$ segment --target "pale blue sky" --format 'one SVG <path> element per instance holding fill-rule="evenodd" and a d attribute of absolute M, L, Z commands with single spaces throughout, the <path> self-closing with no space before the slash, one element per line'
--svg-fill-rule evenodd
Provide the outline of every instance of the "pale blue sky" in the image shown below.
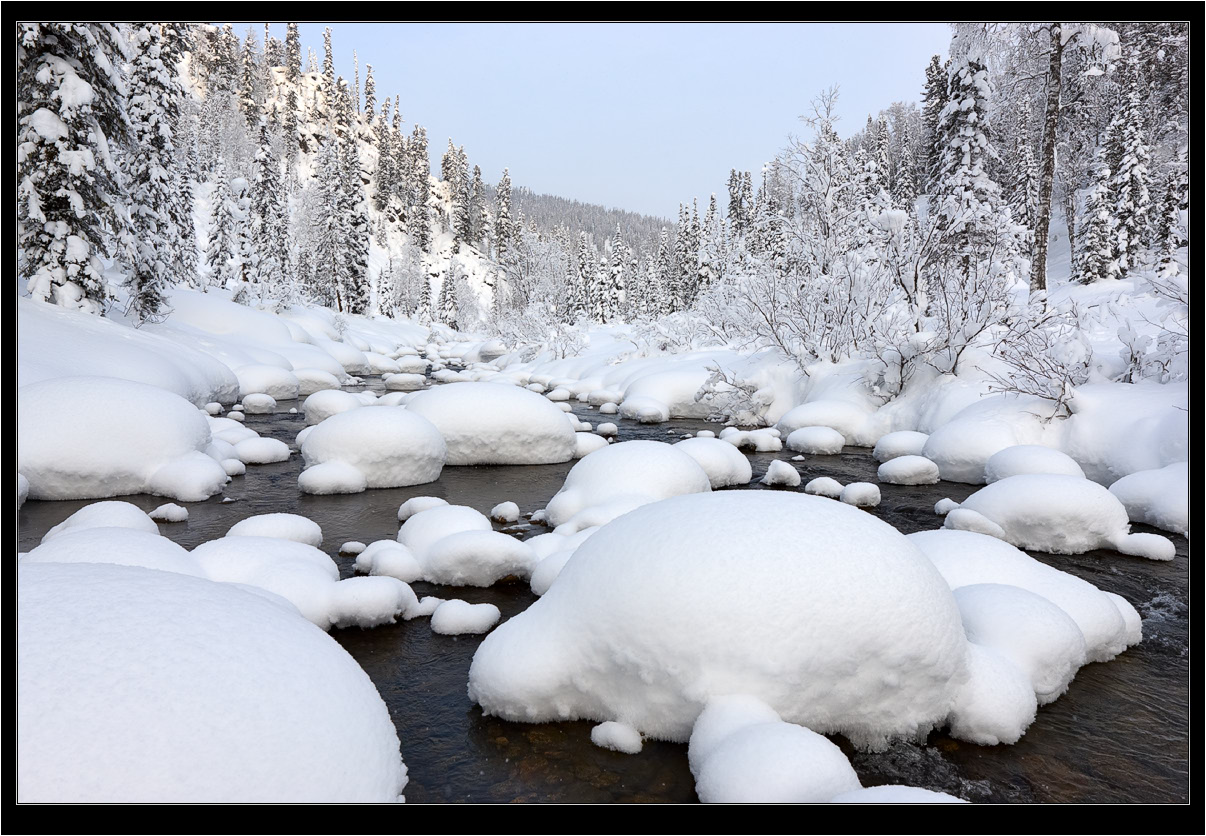
<path fill-rule="evenodd" d="M 836 83 L 841 88 L 839 132 L 848 136 L 864 125 L 866 116 L 899 101 L 919 101 L 929 56 L 946 53 L 951 34 L 947 24 L 361 24 L 331 24 L 337 73 L 352 79 L 352 49 L 358 52 L 363 85 L 365 63 L 372 63 L 379 97 L 400 93 L 406 130 L 416 121 L 426 127 L 436 167 L 451 135 L 489 182 L 497 182 L 505 165 L 515 184 L 579 200 L 669 217 L 676 216 L 678 203 L 724 190 L 730 168 L 756 170 L 783 145 L 789 133 L 807 133 L 798 119 L 818 92 Z M 299 24 L 304 57 L 307 45 L 322 59 L 322 22 Z M 273 35 L 284 40 L 284 23 L 272 25 Z M 235 24 L 241 37 L 248 24 Z"/>

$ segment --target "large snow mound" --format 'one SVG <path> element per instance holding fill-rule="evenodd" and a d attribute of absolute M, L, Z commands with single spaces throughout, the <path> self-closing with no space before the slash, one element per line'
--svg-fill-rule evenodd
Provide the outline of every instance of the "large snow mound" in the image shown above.
<path fill-rule="evenodd" d="M 576 448 L 575 432 L 563 413 L 545 398 L 523 388 L 504 384 L 475 382 L 462 384 L 438 386 L 415 395 L 406 408 L 412 413 L 427 419 L 443 434 L 448 450 L 446 464 L 453 466 L 494 464 L 541 464 L 565 462 L 573 458 Z"/>
<path fill-rule="evenodd" d="M 48 539 L 25 555 L 22 562 L 41 563 L 107 563 L 141 567 L 206 578 L 205 572 L 189 552 L 169 539 L 158 534 L 126 527 L 88 527 L 73 529 Z"/>
<path fill-rule="evenodd" d="M 407 780 L 397 735 L 385 705 L 366 674 L 343 648 L 310 624 L 269 601 L 229 585 L 132 567 L 46 564 L 18 567 L 17 801 L 31 803 L 241 803 L 388 802 L 397 800 Z"/>
<path fill-rule="evenodd" d="M 962 678 L 967 644 L 951 591 L 930 562 L 895 529 L 866 513 L 829 500 L 796 493 L 738 491 L 681 496 L 640 507 L 598 530 L 578 548 L 542 599 L 491 633 L 476 653 L 470 671 L 469 694 L 487 713 L 526 723 L 567 719 L 618 720 L 654 738 L 683 741 L 709 697 L 746 692 L 770 704 L 783 718 L 824 733 L 840 732 L 862 746 L 879 746 L 889 737 L 914 734 L 945 719 Z"/>
<path fill-rule="evenodd" d="M 1001 529 L 1001 538 L 1020 548 L 1059 554 L 1079 554 L 1096 549 L 1111 548 L 1127 553 L 1159 560 L 1170 560 L 1176 555 L 1172 542 L 1157 535 L 1130 534 L 1126 508 L 1109 490 L 1083 477 L 1046 474 L 1031 474 L 1006 477 L 976 491 L 947 516 L 944 524 L 946 528 L 996 531 L 980 527 L 983 519 Z"/>
<path fill-rule="evenodd" d="M 677 495 L 711 491 L 709 474 L 689 455 L 674 445 L 653 441 L 637 440 L 610 445 L 583 458 L 570 470 L 562 487 L 546 507 L 548 521 L 566 535 L 586 527 L 604 524 L 638 506 Z"/>
<path fill-rule="evenodd" d="M 313 428 L 300 446 L 306 468 L 336 462 L 361 472 L 368 488 L 400 487 L 428 483 L 438 479 L 448 454 L 443 436 L 430 422 L 407 408 L 382 406 L 342 412 L 331 416 Z M 298 481 L 304 491 L 313 486 L 305 481 Z"/>
<path fill-rule="evenodd" d="M 921 549 L 946 579 L 952 589 L 977 584 L 1000 584 L 1020 587 L 1053 602 L 1068 614 L 1084 635 L 1087 662 L 1108 661 L 1140 638 L 1128 632 L 1125 613 L 1119 603 L 1087 581 L 1044 564 L 1005 542 L 979 533 L 943 529 L 910 534 L 907 538 Z M 1126 610 L 1133 611 L 1128 603 Z"/>
<path fill-rule="evenodd" d="M 1109 490 L 1124 506 L 1131 521 L 1144 523 L 1187 536 L 1189 535 L 1189 462 L 1179 462 L 1162 468 L 1135 472 L 1120 479 L 1110 486 Z"/>
<path fill-rule="evenodd" d="M 1068 455 L 1057 450 L 1039 445 L 1016 445 L 1002 450 L 990 456 L 985 465 L 985 479 L 987 483 L 992 483 L 1011 476 L 1027 474 L 1057 474 L 1084 478 L 1084 473 L 1080 466 Z"/>
<path fill-rule="evenodd" d="M 106 377 L 67 377 L 32 384 L 18 389 L 18 471 L 29 480 L 29 497 L 35 499 L 90 499 L 146 492 L 185 501 L 199 501 L 220 492 L 229 478 L 221 465 L 204 452 L 211 441 L 207 416 L 184 398 L 150 385 Z"/>
<path fill-rule="evenodd" d="M 155 522 L 146 512 L 129 502 L 114 500 L 90 503 L 81 508 L 53 527 L 43 537 L 40 542 L 44 543 L 60 535 L 90 528 L 106 527 L 134 529 L 154 534 L 160 533 Z"/>

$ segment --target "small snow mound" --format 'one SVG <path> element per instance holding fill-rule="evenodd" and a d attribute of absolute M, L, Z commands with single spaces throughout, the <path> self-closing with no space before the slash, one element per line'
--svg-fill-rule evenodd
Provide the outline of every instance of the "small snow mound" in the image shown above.
<path fill-rule="evenodd" d="M 840 499 L 844 486 L 836 480 L 830 477 L 818 477 L 811 480 L 805 485 L 804 490 L 806 494 L 821 496 L 836 499 Z"/>
<path fill-rule="evenodd" d="M 1015 445 L 1004 449 L 990 456 L 985 465 L 985 481 L 990 484 L 1011 476 L 1027 474 L 1051 474 L 1073 476 L 1084 478 L 1085 474 L 1078 463 L 1069 456 L 1061 451 L 1039 445 Z"/>
<path fill-rule="evenodd" d="M 581 459 L 594 452 L 608 446 L 608 439 L 604 437 L 583 431 L 584 432 L 576 432 L 575 437 L 576 446 L 574 455 L 574 459 Z"/>
<path fill-rule="evenodd" d="M 315 495 L 349 494 L 362 492 L 368 488 L 367 479 L 363 471 L 343 461 L 330 461 L 307 468 L 298 476 L 298 487 L 303 493 Z"/>
<path fill-rule="evenodd" d="M 600 414 L 618 414 L 618 404 L 611 402 L 600 404 L 599 409 Z"/>
<path fill-rule="evenodd" d="M 802 481 L 799 473 L 792 465 L 780 460 L 776 460 L 771 462 L 766 473 L 760 481 L 763 485 L 773 486 L 798 487 Z"/>
<path fill-rule="evenodd" d="M 417 597 L 408 584 L 391 577 L 353 577 L 334 584 L 332 591 L 329 618 L 334 627 L 349 627 L 354 626 L 364 629 L 395 622 L 396 618 L 417 604 Z"/>
<path fill-rule="evenodd" d="M 248 438 L 234 444 L 234 448 L 239 460 L 245 464 L 266 464 L 286 461 L 292 453 L 285 443 L 277 439 L 256 436 L 256 438 Z"/>
<path fill-rule="evenodd" d="M 434 425 L 409 408 L 382 406 L 339 413 L 328 418 L 314 428 L 304 440 L 301 450 L 307 468 L 336 461 L 361 471 L 367 488 L 403 487 L 436 481 L 442 471 L 448 452 L 444 439 Z"/>
<path fill-rule="evenodd" d="M 600 436 L 607 437 L 612 437 L 618 435 L 618 426 L 614 423 L 609 422 L 599 423 L 596 431 Z"/>
<path fill-rule="evenodd" d="M 358 554 L 355 564 L 356 572 L 377 576 L 386 576 L 396 578 L 407 583 L 411 583 L 422 578 L 423 570 L 410 550 L 394 540 L 379 540 L 369 545 Z"/>
<path fill-rule="evenodd" d="M 607 721 L 592 728 L 591 733 L 591 740 L 593 744 L 599 747 L 627 754 L 637 754 L 643 749 L 643 742 L 639 731 L 626 724 L 615 721 Z"/>
<path fill-rule="evenodd" d="M 414 515 L 422 511 L 442 506 L 447 506 L 449 503 L 443 498 L 428 496 L 412 497 L 400 505 L 398 510 L 397 517 L 400 522 L 404 522 Z"/>
<path fill-rule="evenodd" d="M 503 502 L 493 507 L 490 513 L 491 519 L 497 522 L 504 523 L 511 523 L 515 522 L 519 519 L 520 513 L 518 505 L 513 502 Z"/>
<path fill-rule="evenodd" d="M 841 502 L 859 507 L 877 507 L 881 500 L 881 494 L 878 486 L 872 483 L 864 482 L 853 482 L 843 487 L 839 496 Z"/>
<path fill-rule="evenodd" d="M 1144 523 L 1189 537 L 1189 462 L 1178 462 L 1159 469 L 1139 471 L 1123 477 L 1112 484 L 1108 489 L 1123 505 L 1131 521 Z"/>
<path fill-rule="evenodd" d="M 240 367 L 234 370 L 239 382 L 240 396 L 245 406 L 248 395 L 263 394 L 270 396 L 275 400 L 288 400 L 297 398 L 300 386 L 299 380 L 291 371 L 275 366 L 251 364 Z"/>
<path fill-rule="evenodd" d="M 1013 663 L 989 647 L 971 643 L 968 647 L 968 678 L 957 694 L 948 719 L 952 737 L 982 745 L 1012 744 L 1018 741 L 1035 718 L 1038 704 L 1030 679 Z"/>
<path fill-rule="evenodd" d="M 249 517 L 237 523 L 229 529 L 226 536 L 266 537 L 290 540 L 317 548 L 321 546 L 323 537 L 320 525 L 308 518 L 300 515 L 288 513 L 268 513 Z"/>
<path fill-rule="evenodd" d="M 33 549 L 22 558 L 22 563 L 102 563 L 134 566 L 199 577 L 206 577 L 205 571 L 191 554 L 168 538 L 139 529 L 125 528 L 88 527 L 74 529 L 48 540 Z"/>
<path fill-rule="evenodd" d="M 489 632 L 500 620 L 501 614 L 497 606 L 488 603 L 472 604 L 459 599 L 451 599 L 440 603 L 431 615 L 431 631 L 441 635 L 455 635 L 478 634 Z"/>
<path fill-rule="evenodd" d="M 709 479 L 712 489 L 748 484 L 752 478 L 752 468 L 749 460 L 734 446 L 718 439 L 700 436 L 677 442 L 674 447 L 690 456 L 703 468 Z"/>
<path fill-rule="evenodd" d="M 355 541 L 349 541 L 342 544 L 339 549 L 339 554 L 353 556 L 358 555 L 364 551 L 367 547 L 363 542 Z"/>
<path fill-rule="evenodd" d="M 86 529 L 103 527 L 135 529 L 158 535 L 159 531 L 152 517 L 131 503 L 114 500 L 92 503 L 80 509 L 52 528 L 43 537 L 41 542 L 45 543 L 60 535 Z"/>
<path fill-rule="evenodd" d="M 945 516 L 959 507 L 960 504 L 949 498 L 944 498 L 935 503 L 934 513 L 938 515 Z"/>
<path fill-rule="evenodd" d="M 187 509 L 173 503 L 167 503 L 156 508 L 149 512 L 149 516 L 153 520 L 165 522 L 183 522 L 188 520 L 189 514 Z"/>
<path fill-rule="evenodd" d="M 911 455 L 902 455 L 890 459 L 879 466 L 877 474 L 880 481 L 891 484 L 904 485 L 921 485 L 936 484 L 940 477 L 938 465 L 923 456 Z"/>
<path fill-rule="evenodd" d="M 846 442 L 844 437 L 837 431 L 828 427 L 810 426 L 792 431 L 786 438 L 786 445 L 791 450 L 807 454 L 818 455 L 835 455 L 840 454 Z"/>
<path fill-rule="evenodd" d="M 243 407 L 245 412 L 249 414 L 270 414 L 275 411 L 277 404 L 276 400 L 272 396 L 264 394 L 251 394 L 243 397 Z"/>
<path fill-rule="evenodd" d="M 900 456 L 921 455 L 929 434 L 913 431 L 898 431 L 884 435 L 877 441 L 873 450 L 873 456 L 876 461 L 883 463 Z"/>

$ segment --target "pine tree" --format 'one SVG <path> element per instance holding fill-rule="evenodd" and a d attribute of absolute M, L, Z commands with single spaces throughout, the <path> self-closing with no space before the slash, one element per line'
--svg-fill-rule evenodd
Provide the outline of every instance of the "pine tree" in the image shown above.
<path fill-rule="evenodd" d="M 375 82 L 373 77 L 371 64 L 366 64 L 366 76 L 364 90 L 364 110 L 365 120 L 368 125 L 372 126 L 374 124 L 376 104 Z"/>
<path fill-rule="evenodd" d="M 255 160 L 252 196 L 252 232 L 259 254 L 255 279 L 260 286 L 261 295 L 267 288 L 277 293 L 283 287 L 289 272 L 289 251 L 287 207 L 278 161 L 274 153 L 266 124 L 261 122 L 259 147 Z"/>
<path fill-rule="evenodd" d="M 371 301 L 371 291 L 368 273 L 368 260 L 371 234 L 370 221 L 364 193 L 358 146 L 355 130 L 356 117 L 353 111 L 352 93 L 341 77 L 337 82 L 337 123 L 344 128 L 344 138 L 338 142 L 340 158 L 340 183 L 338 205 L 344 220 L 344 235 L 341 245 L 342 268 L 338 274 L 347 311 L 354 314 L 366 314 Z"/>
<path fill-rule="evenodd" d="M 1123 104 L 1116 118 L 1118 124 L 1111 129 L 1119 139 L 1120 152 L 1114 171 L 1112 183 L 1116 241 L 1114 250 L 1118 263 L 1120 276 L 1125 277 L 1136 264 L 1138 255 L 1147 242 L 1150 205 L 1150 152 L 1146 143 L 1139 89 L 1137 56 L 1133 50 L 1128 57 L 1129 78 Z"/>
<path fill-rule="evenodd" d="M 128 127 L 121 100 L 126 88 L 120 69 L 127 45 L 116 25 L 99 23 L 19 23 L 17 28 L 18 206 L 18 242 L 20 274 L 33 298 L 102 314 L 110 299 L 99 256 L 110 249 L 110 225 L 121 224 L 121 215 L 110 211 L 120 194 L 119 173 L 110 153 L 110 146 L 124 141 Z"/>
<path fill-rule="evenodd" d="M 375 190 L 373 199 L 375 208 L 379 211 L 384 211 L 396 189 L 395 179 L 393 139 L 393 132 L 390 126 L 390 116 L 391 100 L 387 97 L 383 104 L 380 120 L 376 124 L 374 133 L 377 149 L 377 164 Z"/>
<path fill-rule="evenodd" d="M 428 213 L 428 203 L 430 187 L 430 169 L 428 158 L 426 130 L 421 126 L 415 125 L 408 148 L 410 179 L 408 214 L 407 220 L 408 232 L 412 242 L 420 251 L 426 251 L 431 243 L 430 225 Z"/>
<path fill-rule="evenodd" d="M 1085 204 L 1085 215 L 1081 222 L 1082 234 L 1081 238 L 1080 281 L 1085 283 L 1118 277 L 1119 265 L 1113 254 L 1113 244 L 1115 240 L 1115 223 L 1112 213 L 1110 188 L 1111 172 L 1108 166 L 1108 155 L 1104 148 L 1098 151 L 1093 185 Z"/>
<path fill-rule="evenodd" d="M 1166 267 L 1173 264 L 1175 253 L 1184 243 L 1181 232 L 1180 211 L 1179 176 L 1174 172 L 1169 172 L 1167 179 L 1165 194 L 1156 221 L 1156 237 L 1155 244 L 1160 254 L 1160 264 Z"/>
<path fill-rule="evenodd" d="M 895 204 L 906 209 L 911 209 L 915 203 L 918 192 L 917 167 L 909 130 L 909 123 L 906 118 L 899 121 L 900 143 L 900 159 L 897 169 L 897 174 L 894 184 L 893 199 Z"/>
<path fill-rule="evenodd" d="M 261 76 L 260 65 L 254 31 L 249 28 L 240 58 L 241 74 L 241 82 L 239 90 L 239 108 L 243 115 L 249 130 L 254 130 L 259 123 L 261 115 L 258 103 L 258 87 Z"/>
<path fill-rule="evenodd" d="M 337 94 L 331 35 L 331 29 L 327 27 L 323 31 L 324 53 L 322 68 L 323 83 L 322 90 L 324 95 L 328 116 L 333 113 L 335 98 Z"/>
<path fill-rule="evenodd" d="M 949 101 L 947 72 L 942 65 L 938 55 L 933 55 L 926 71 L 926 81 L 923 93 L 922 126 L 922 136 L 924 179 L 927 189 L 934 183 L 937 177 L 943 154 L 939 129 L 940 116 Z"/>
<path fill-rule="evenodd" d="M 505 169 L 496 191 L 496 199 L 497 205 L 495 217 L 494 238 L 496 259 L 501 262 L 508 256 L 514 245 L 515 234 L 510 215 L 510 208 L 512 195 L 511 182 L 508 169 Z"/>
<path fill-rule="evenodd" d="M 234 254 L 234 237 L 232 196 L 223 156 L 219 156 L 215 165 L 210 193 L 211 218 L 206 253 L 206 262 L 209 270 L 210 284 L 224 286 L 227 276 L 227 264 Z"/>
<path fill-rule="evenodd" d="M 134 24 L 129 38 L 133 54 L 127 104 L 131 127 L 131 147 L 124 158 L 131 234 L 124 253 L 128 265 L 129 311 L 137 322 L 157 321 L 166 316 L 166 290 L 181 277 L 179 248 L 184 230 L 178 226 L 173 212 L 176 162 L 174 135 L 179 113 L 178 93 L 171 74 L 163 61 L 163 39 L 159 23 Z"/>
<path fill-rule="evenodd" d="M 486 251 L 486 240 L 489 221 L 486 203 L 485 190 L 480 167 L 475 165 L 473 169 L 473 174 L 470 191 L 469 207 L 470 217 L 470 243 L 482 250 Z"/>
<path fill-rule="evenodd" d="M 607 290 L 608 298 L 604 321 L 611 321 L 619 317 L 624 309 L 626 292 L 626 279 L 625 275 L 628 261 L 630 256 L 628 248 L 621 237 L 621 226 L 617 223 L 616 231 L 611 243 L 611 261 L 609 273 L 609 282 Z"/>
<path fill-rule="evenodd" d="M 297 23 L 287 23 L 285 48 L 287 73 L 286 77 L 290 84 L 295 85 L 299 82 L 301 73 L 301 53 L 299 33 Z"/>
<path fill-rule="evenodd" d="M 313 219 L 312 241 L 314 275 L 316 281 L 310 295 L 321 304 L 334 303 L 340 311 L 345 310 L 342 278 L 344 269 L 343 248 L 347 238 L 346 219 L 341 207 L 342 175 L 337 144 L 332 134 L 328 134 L 317 157 L 317 204 Z"/>
<path fill-rule="evenodd" d="M 237 289 L 233 300 L 245 304 L 249 302 L 250 285 L 254 283 L 258 276 L 259 253 L 253 230 L 250 188 L 248 181 L 243 178 L 236 178 L 230 181 L 231 197 L 227 202 L 227 210 L 230 215 L 232 250 L 232 256 L 227 262 L 223 284 L 229 289 Z"/>

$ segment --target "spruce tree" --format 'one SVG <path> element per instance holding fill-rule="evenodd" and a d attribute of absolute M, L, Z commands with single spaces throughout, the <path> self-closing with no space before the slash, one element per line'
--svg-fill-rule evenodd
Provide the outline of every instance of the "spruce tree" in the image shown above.
<path fill-rule="evenodd" d="M 393 132 L 390 126 L 390 118 L 391 100 L 387 97 L 383 104 L 380 120 L 376 124 L 374 133 L 377 149 L 377 166 L 373 199 L 374 207 L 380 212 L 385 210 L 396 189 L 395 182 Z"/>
<path fill-rule="evenodd" d="M 1119 273 L 1124 278 L 1136 264 L 1138 255 L 1148 241 L 1148 216 L 1150 209 L 1150 152 L 1146 142 L 1142 107 L 1139 93 L 1138 60 L 1133 50 L 1128 59 L 1129 78 L 1123 104 L 1117 116 L 1117 125 L 1112 128 L 1119 139 L 1120 153 L 1114 163 L 1118 166 L 1113 175 L 1112 184 L 1115 224 L 1115 256 L 1118 261 Z"/>
<path fill-rule="evenodd" d="M 213 173 L 210 195 L 210 222 L 206 253 L 206 262 L 209 272 L 209 284 L 224 286 L 227 276 L 227 264 L 233 256 L 234 248 L 234 216 L 230 184 L 223 157 L 219 156 L 216 161 Z"/>
<path fill-rule="evenodd" d="M 375 115 L 376 103 L 375 82 L 373 77 L 371 64 L 366 64 L 366 76 L 364 88 L 364 114 L 366 123 L 371 127 L 374 123 Z"/>
<path fill-rule="evenodd" d="M 514 244 L 515 235 L 510 214 L 510 208 L 512 196 L 511 182 L 508 169 L 505 169 L 496 191 L 496 209 L 494 230 L 495 256 L 498 261 L 503 261 L 509 254 Z"/>
<path fill-rule="evenodd" d="M 261 295 L 267 288 L 276 293 L 284 286 L 289 272 L 289 249 L 286 199 L 277 158 L 274 154 L 266 123 L 261 123 L 259 147 L 255 159 L 252 195 L 253 235 L 259 253 L 256 280 L 260 285 Z"/>
<path fill-rule="evenodd" d="M 947 72 L 943 67 L 938 56 L 934 55 L 926 69 L 926 81 L 923 93 L 922 124 L 922 145 L 924 152 L 921 162 L 924 168 L 924 180 L 927 191 L 937 178 L 943 155 L 939 130 L 940 115 L 949 101 Z"/>
<path fill-rule="evenodd" d="M 128 127 L 122 103 L 125 82 L 120 69 L 127 47 L 117 25 L 101 23 L 19 23 L 16 73 L 18 133 L 17 155 L 19 272 L 33 298 L 102 314 L 110 299 L 99 255 L 110 250 L 110 226 L 122 223 L 121 214 L 110 211 L 120 196 L 120 176 L 109 150 L 124 141 Z"/>
<path fill-rule="evenodd" d="M 428 202 L 430 190 L 430 166 L 428 159 L 426 130 L 421 126 L 415 125 L 408 148 L 410 179 L 408 215 L 407 222 L 408 232 L 412 242 L 421 252 L 426 252 L 431 243 L 430 222 L 428 212 Z"/>
<path fill-rule="evenodd" d="M 1115 239 L 1115 223 L 1112 213 L 1110 185 L 1111 173 L 1108 164 L 1108 154 L 1104 148 L 1098 151 L 1092 188 L 1085 202 L 1085 214 L 1081 222 L 1082 231 L 1079 279 L 1085 283 L 1118 277 L 1119 265 L 1113 254 L 1113 246 Z"/>

